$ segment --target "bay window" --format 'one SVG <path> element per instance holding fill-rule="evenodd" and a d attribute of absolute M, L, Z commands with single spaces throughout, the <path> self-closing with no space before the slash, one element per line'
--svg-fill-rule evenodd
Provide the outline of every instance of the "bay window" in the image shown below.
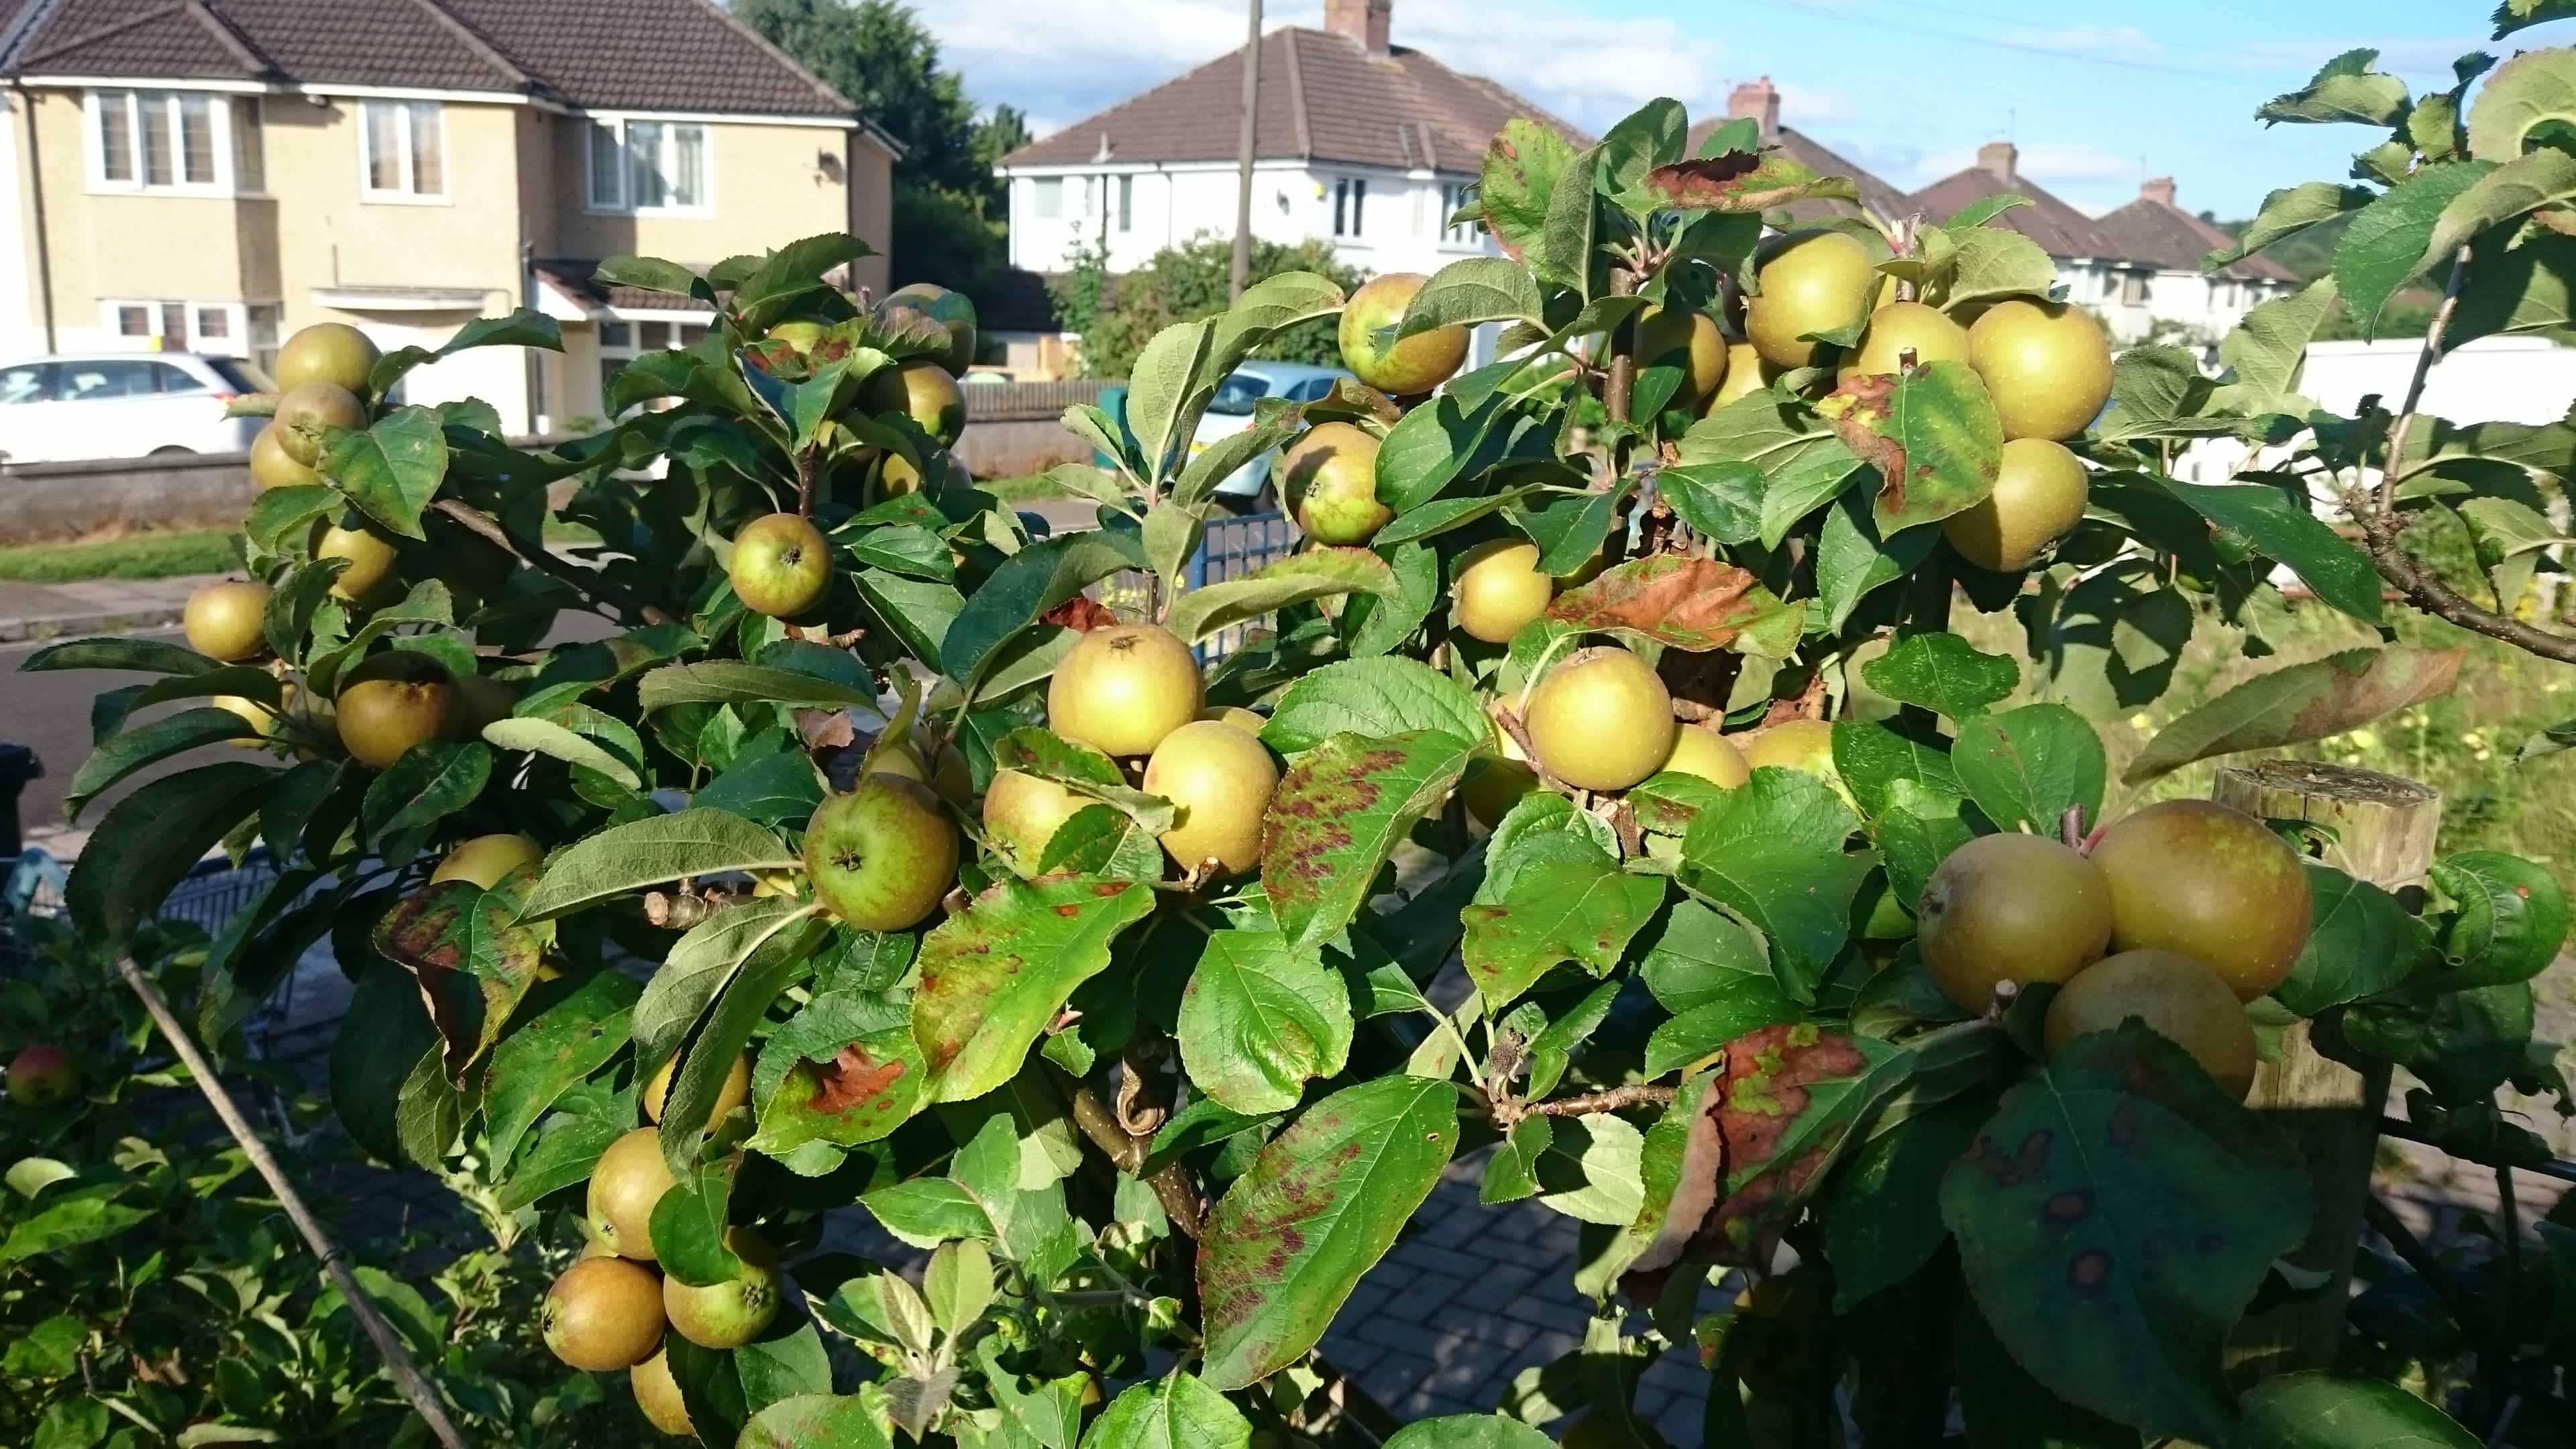
<path fill-rule="evenodd" d="M 264 185 L 257 102 L 200 91 L 97 90 L 87 93 L 90 180 L 95 189 L 217 194 L 257 191 Z"/>

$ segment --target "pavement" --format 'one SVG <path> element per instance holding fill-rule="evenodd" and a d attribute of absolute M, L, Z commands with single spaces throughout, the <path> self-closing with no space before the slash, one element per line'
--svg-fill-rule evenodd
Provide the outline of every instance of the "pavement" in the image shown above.
<path fill-rule="evenodd" d="M 46 584 L 0 581 L 0 643 L 57 639 L 165 628 L 177 624 L 187 599 L 199 586 L 225 576 L 205 575 L 146 580 L 96 580 Z"/>

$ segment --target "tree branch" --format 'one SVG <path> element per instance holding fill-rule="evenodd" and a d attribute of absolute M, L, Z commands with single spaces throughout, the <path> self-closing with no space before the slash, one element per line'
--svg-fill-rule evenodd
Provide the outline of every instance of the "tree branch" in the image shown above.
<path fill-rule="evenodd" d="M 530 565 L 572 586 L 575 590 L 653 625 L 670 622 L 670 616 L 599 576 L 598 572 L 560 558 L 538 543 L 518 538 L 488 515 L 456 498 L 437 499 L 432 508 L 484 539 L 511 552 Z"/>
<path fill-rule="evenodd" d="M 1621 321 L 1611 334 L 1611 352 L 1603 403 L 1610 420 L 1626 424 L 1631 418 L 1636 372 L 1635 343 L 1638 319 L 1632 316 Z M 1612 295 L 1622 296 L 1633 295 L 1638 289 L 1640 280 L 1637 272 L 1625 266 L 1614 266 L 1609 273 Z"/>
<path fill-rule="evenodd" d="M 1618 1110 L 1637 1105 L 1669 1105 L 1675 1098 L 1677 1091 L 1675 1087 L 1650 1084 L 1631 1084 L 1598 1092 L 1525 1105 L 1522 1115 L 1571 1116 Z"/>
<path fill-rule="evenodd" d="M 1073 1084 L 1070 1095 L 1071 1113 L 1076 1124 L 1122 1173 L 1138 1176 L 1148 1153 L 1149 1142 L 1126 1132 L 1106 1105 L 1086 1085 Z M 1201 1196 L 1180 1163 L 1172 1162 L 1144 1178 L 1166 1213 L 1188 1238 L 1198 1239 L 1204 1222 Z"/>

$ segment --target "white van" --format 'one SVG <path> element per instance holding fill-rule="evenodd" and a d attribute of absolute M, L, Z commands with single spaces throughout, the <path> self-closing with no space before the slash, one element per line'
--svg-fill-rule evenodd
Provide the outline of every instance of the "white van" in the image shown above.
<path fill-rule="evenodd" d="M 0 460 L 17 463 L 106 459 L 161 454 L 246 452 L 263 423 L 259 418 L 226 418 L 225 403 L 238 395 L 268 390 L 269 383 L 250 363 L 234 358 L 183 353 L 52 355 L 0 364 Z"/>

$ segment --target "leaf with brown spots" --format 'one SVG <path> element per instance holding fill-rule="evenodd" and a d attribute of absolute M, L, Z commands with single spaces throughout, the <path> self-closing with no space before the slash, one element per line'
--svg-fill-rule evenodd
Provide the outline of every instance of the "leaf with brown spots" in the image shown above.
<path fill-rule="evenodd" d="M 1446 1080 L 1400 1074 L 1363 1082 L 1319 1101 L 1265 1147 L 1212 1211 L 1199 1250 L 1197 1270 L 1207 1338 L 1202 1378 L 1221 1392 L 1245 1388 L 1302 1357 L 1319 1339 L 1360 1279 L 1384 1254 L 1448 1167 L 1458 1139 L 1459 1090 Z"/>
<path fill-rule="evenodd" d="M 1619 633 L 1694 652 L 1724 648 L 1742 631 L 1781 607 L 1779 602 L 1749 571 L 1721 561 L 1676 554 L 1659 554 L 1617 565 L 1586 584 L 1561 594 L 1548 609 L 1548 617 L 1587 631 Z"/>
<path fill-rule="evenodd" d="M 1519 259 L 1543 242 L 1552 202 L 1562 177 L 1575 163 L 1575 149 L 1556 131 L 1526 119 L 1514 118 L 1494 138 L 1482 163 L 1478 197 L 1488 228 L 1508 256 Z M 1591 204 L 1587 193 L 1582 204 Z"/>
<path fill-rule="evenodd" d="M 624 1048 L 630 1037 L 633 1007 L 642 989 L 634 980 L 614 971 L 599 971 L 579 981 L 539 987 L 526 1005 L 533 1018 L 496 1044 L 484 1083 L 484 1109 L 494 1163 L 507 1164 L 513 1159 L 522 1136 L 555 1101 Z"/>
<path fill-rule="evenodd" d="M 1711 158 L 1692 159 L 1651 169 L 1645 179 L 1645 189 L 1658 201 L 1671 209 L 1756 214 L 1806 199 L 1859 200 L 1857 185 L 1849 178 L 1825 176 L 1775 150 L 1756 153 L 1737 152 Z"/>
<path fill-rule="evenodd" d="M 521 865 L 488 892 L 465 880 L 430 885 L 401 901 L 378 922 L 372 941 L 379 952 L 412 973 L 444 1044 L 444 1065 L 451 1081 L 461 1082 L 469 1066 L 493 1043 L 535 976 L 555 929 L 551 923 L 518 924 L 526 892 L 538 877 L 537 865 Z"/>
<path fill-rule="evenodd" d="M 1141 882 L 1086 878 L 1055 878 L 1033 883 L 1008 878 L 977 896 L 968 909 L 945 920 L 924 939 L 920 952 L 918 985 L 911 1003 L 912 1027 L 930 1083 L 930 1101 L 963 1101 L 993 1091 L 1020 1070 L 1031 1046 L 1056 1018 L 1076 987 L 1107 967 L 1114 937 L 1153 910 L 1155 891 Z"/>
<path fill-rule="evenodd" d="M 2318 660 L 2287 666 L 2239 685 L 2178 718 L 2161 730 L 2122 774 L 2125 784 L 2141 784 L 2203 758 L 2324 738 L 2453 690 L 2466 649 L 2434 651 L 2392 647 L 2343 651 Z"/>
<path fill-rule="evenodd" d="M 1818 403 L 1818 410 L 1852 452 L 1877 472 L 1882 483 L 1874 504 L 1874 520 L 1882 540 L 1912 526 L 1934 522 L 1980 503 L 1992 493 L 1998 476 L 2003 440 L 1999 418 L 1983 383 L 1965 362 L 1941 361 L 1922 365 L 1905 374 L 1854 377 Z"/>
<path fill-rule="evenodd" d="M 1338 733 L 1299 757 L 1281 780 L 1265 816 L 1261 878 L 1275 917 L 1292 950 L 1321 947 L 1350 923 L 1368 897 L 1378 872 L 1414 825 L 1457 785 L 1478 745 L 1440 731 L 1413 731 L 1379 740 Z"/>
<path fill-rule="evenodd" d="M 1912 1053 L 1888 1043 L 1797 1024 L 1762 1027 L 1729 1044 L 1714 1117 L 1723 1157 L 1722 1192 L 1699 1232 L 1698 1246 L 1714 1261 L 1742 1266 L 1768 1266 L 1780 1233 L 1797 1217 L 1865 1112 L 1911 1074 Z"/>
<path fill-rule="evenodd" d="M 791 1064 L 777 1086 L 760 1105 L 757 1128 L 749 1149 L 781 1158 L 804 1144 L 819 1142 L 838 1147 L 854 1146 L 881 1138 L 909 1119 L 922 1105 L 929 1076 L 909 1023 L 863 1035 L 820 1063 L 802 1060 Z"/>
<path fill-rule="evenodd" d="M 1117 623 L 1116 617 L 1107 607 L 1083 595 L 1077 595 L 1039 616 L 1039 623 L 1059 625 L 1081 633 Z"/>
<path fill-rule="evenodd" d="M 1464 912 L 1463 960 L 1491 1015 L 1496 1015 L 1560 962 L 1574 961 L 1596 976 L 1606 975 L 1633 936 L 1657 911 L 1669 889 L 1663 876 L 1631 873 L 1595 851 L 1596 858 L 1540 862 L 1515 874 L 1499 900 L 1469 905 Z"/>
<path fill-rule="evenodd" d="M 2117 1031 L 2082 1036 L 2054 1057 L 2042 1073 L 2012 1090 L 1942 1182 L 1942 1217 L 1957 1239 L 1965 1278 L 1996 1335 L 2031 1375 L 2061 1398 L 2153 1435 L 2229 1443 L 2235 1415 L 2220 1368 L 2223 1343 L 2276 1259 L 2304 1239 L 2311 1209 L 2306 1170 L 2294 1144 L 2216 1085 L 2182 1050 L 2133 1019 Z"/>

